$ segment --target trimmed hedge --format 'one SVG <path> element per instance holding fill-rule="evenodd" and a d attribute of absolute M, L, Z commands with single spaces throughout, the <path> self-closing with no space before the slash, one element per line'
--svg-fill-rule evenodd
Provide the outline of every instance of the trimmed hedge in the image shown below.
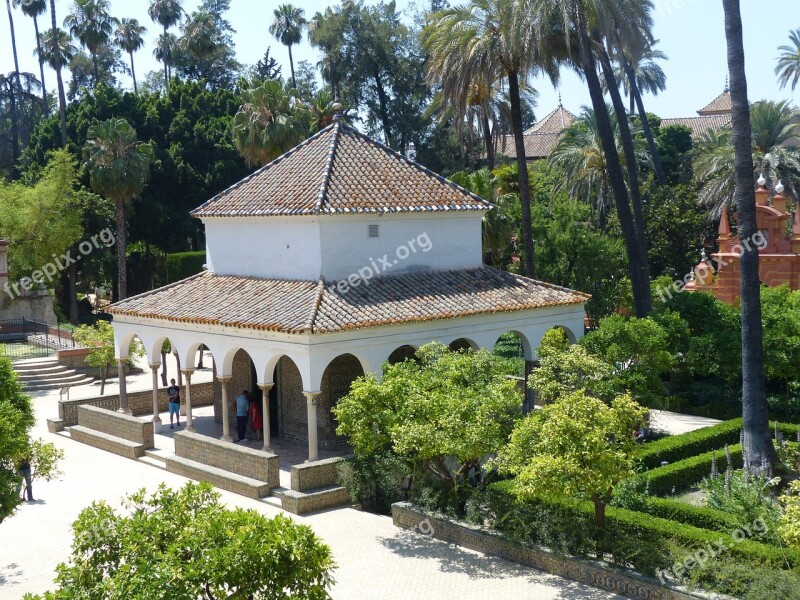
<path fill-rule="evenodd" d="M 644 508 L 640 511 L 653 516 L 694 526 L 699 528 L 717 531 L 730 532 L 736 529 L 738 525 L 737 520 L 729 514 L 712 508 L 694 506 L 681 501 L 669 498 L 649 497 Z"/>
<path fill-rule="evenodd" d="M 735 527 L 722 531 L 706 529 L 643 513 L 609 506 L 606 510 L 606 524 L 605 539 L 611 553 L 621 566 L 632 565 L 643 574 L 653 574 L 656 570 L 668 568 L 678 560 L 682 561 L 687 553 L 721 542 L 726 546 L 725 555 L 739 560 L 753 567 L 768 566 L 777 570 L 800 565 L 800 551 L 768 545 L 749 539 L 738 540 L 734 538 Z M 502 481 L 489 485 L 498 516 L 494 527 L 522 543 L 538 545 L 547 537 L 540 534 L 581 523 L 590 528 L 571 532 L 572 536 L 585 539 L 591 530 L 594 517 L 594 507 L 591 502 L 559 497 L 536 498 L 524 501 L 517 499 L 512 490 L 513 481 Z M 552 519 L 563 521 L 544 523 L 532 521 L 544 508 Z M 585 544 L 578 542 L 570 545 L 578 549 L 585 549 Z M 626 549 L 631 549 L 631 554 L 625 554 Z"/>
<path fill-rule="evenodd" d="M 652 495 L 664 496 L 683 491 L 697 484 L 704 478 L 710 475 L 713 455 L 716 454 L 719 470 L 724 471 L 727 467 L 724 450 L 717 449 L 648 471 L 636 476 L 649 479 L 649 489 Z M 743 466 L 742 449 L 740 444 L 729 446 L 734 469 L 739 469 Z"/>
<path fill-rule="evenodd" d="M 199 251 L 197 252 L 187 252 L 168 254 L 166 258 L 167 279 L 167 283 L 173 283 L 188 278 L 201 272 L 206 261 L 206 251 Z"/>
<path fill-rule="evenodd" d="M 722 450 L 725 445 L 737 444 L 740 440 L 739 434 L 742 429 L 742 418 L 737 418 L 705 428 L 683 434 L 666 437 L 644 445 L 637 449 L 635 456 L 636 460 L 647 470 L 658 468 L 663 460 L 672 463 L 714 450 Z M 794 441 L 800 428 L 798 424 L 783 423 L 779 422 L 778 428 L 790 441 Z M 774 420 L 769 425 L 774 430 Z"/>
<path fill-rule="evenodd" d="M 663 438 L 642 446 L 636 451 L 636 460 L 640 462 L 645 469 L 654 469 L 661 466 L 662 461 L 673 463 L 698 454 L 723 447 L 727 444 L 732 445 L 739 442 L 739 433 L 742 429 L 742 418 L 728 421 L 693 431 Z"/>

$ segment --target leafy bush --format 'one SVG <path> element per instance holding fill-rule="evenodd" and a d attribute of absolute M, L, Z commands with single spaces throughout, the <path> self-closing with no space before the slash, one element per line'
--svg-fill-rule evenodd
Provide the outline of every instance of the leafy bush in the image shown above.
<path fill-rule="evenodd" d="M 727 444 L 736 444 L 739 440 L 739 435 L 742 428 L 742 419 L 739 418 L 687 433 L 668 437 L 641 446 L 636 454 L 636 458 L 645 469 L 653 469 L 660 466 L 663 460 L 671 463 L 691 457 L 701 453 L 723 448 Z"/>
<path fill-rule="evenodd" d="M 362 457 L 354 455 L 339 464 L 338 468 L 340 484 L 347 488 L 353 501 L 360 503 L 365 510 L 387 515 L 391 513 L 391 503 L 406 499 L 406 491 L 403 486 L 404 481 L 408 474 L 408 466 L 399 457 L 387 451 Z"/>
<path fill-rule="evenodd" d="M 168 254 L 166 259 L 167 275 L 167 283 L 173 283 L 188 278 L 201 272 L 206 261 L 206 251 L 198 251 L 196 252 L 187 252 Z"/>
<path fill-rule="evenodd" d="M 742 527 L 760 521 L 766 524 L 771 541 L 777 541 L 775 530 L 779 515 L 779 510 L 769 490 L 779 483 L 779 478 L 770 478 L 760 475 L 754 475 L 746 471 L 737 471 L 728 471 L 724 474 L 704 479 L 700 486 L 706 493 L 706 502 L 709 507 L 728 513 L 736 519 L 737 526 Z"/>
<path fill-rule="evenodd" d="M 711 473 L 712 462 L 715 456 L 720 459 L 720 451 L 716 450 L 695 456 L 648 471 L 637 476 L 648 478 L 651 492 L 655 495 L 664 496 L 685 490 L 697 484 Z M 730 447 L 730 453 L 734 468 L 742 468 L 742 448 L 740 444 Z"/>
<path fill-rule="evenodd" d="M 640 511 L 650 515 L 694 526 L 699 528 L 717 531 L 730 532 L 738 526 L 737 519 L 722 511 L 711 508 L 694 506 L 681 501 L 669 498 L 650 497 Z"/>
<path fill-rule="evenodd" d="M 780 519 L 778 532 L 784 542 L 789 546 L 800 550 L 800 480 L 796 480 L 791 483 L 788 492 L 782 496 L 781 500 L 784 506 L 784 512 Z"/>

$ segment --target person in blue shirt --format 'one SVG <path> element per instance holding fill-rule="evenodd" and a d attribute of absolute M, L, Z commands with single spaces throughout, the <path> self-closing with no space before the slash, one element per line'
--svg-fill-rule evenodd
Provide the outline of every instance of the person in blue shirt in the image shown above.
<path fill-rule="evenodd" d="M 248 412 L 250 404 L 249 395 L 250 397 L 249 390 L 245 390 L 235 398 L 235 406 L 237 425 L 238 442 L 245 440 L 246 430 L 248 419 Z"/>

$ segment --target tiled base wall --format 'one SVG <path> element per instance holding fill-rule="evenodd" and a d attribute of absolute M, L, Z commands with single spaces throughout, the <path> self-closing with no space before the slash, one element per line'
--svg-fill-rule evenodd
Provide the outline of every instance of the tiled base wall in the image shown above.
<path fill-rule="evenodd" d="M 154 448 L 153 421 L 144 421 L 138 418 L 122 414 L 90 405 L 83 405 L 78 408 L 78 424 L 87 428 L 143 445 L 147 448 Z"/>
<path fill-rule="evenodd" d="M 300 492 L 305 492 L 319 487 L 336 485 L 338 481 L 338 476 L 337 465 L 343 460 L 342 456 L 291 466 L 291 489 Z"/>
<path fill-rule="evenodd" d="M 400 502 L 391 506 L 394 526 L 407 529 L 476 551 L 501 558 L 607 591 L 632 598 L 652 600 L 696 600 L 696 596 L 661 586 L 657 582 L 625 574 L 590 563 L 557 555 L 527 547 L 507 540 L 498 534 L 447 519 L 434 517 L 406 502 Z"/>
<path fill-rule="evenodd" d="M 64 401 L 59 401 L 59 419 L 63 422 L 63 426 L 77 425 L 77 407 L 86 404 L 115 411 L 119 408 L 119 394 L 114 394 L 85 399 L 79 399 Z M 131 392 L 127 394 L 129 408 L 134 416 L 152 414 L 152 390 L 137 392 Z M 213 405 L 214 396 L 214 387 L 212 382 L 198 384 L 193 384 L 191 390 L 193 407 Z M 159 410 L 165 413 L 168 409 L 168 398 L 165 389 L 159 388 Z"/>

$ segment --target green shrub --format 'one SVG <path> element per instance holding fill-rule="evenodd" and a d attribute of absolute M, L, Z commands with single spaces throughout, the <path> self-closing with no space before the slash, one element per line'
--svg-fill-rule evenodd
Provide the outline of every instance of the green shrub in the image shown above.
<path fill-rule="evenodd" d="M 187 252 L 168 254 L 166 262 L 167 270 L 167 283 L 173 283 L 188 278 L 201 272 L 206 261 L 206 251 L 198 251 L 196 252 Z"/>
<path fill-rule="evenodd" d="M 694 526 L 699 528 L 717 531 L 729 532 L 735 529 L 738 525 L 737 519 L 722 511 L 711 508 L 694 506 L 682 501 L 669 498 L 649 497 L 640 511 L 650 515 Z"/>
<path fill-rule="evenodd" d="M 720 450 L 714 450 L 648 471 L 637 476 L 649 479 L 649 488 L 652 494 L 659 496 L 664 496 L 683 491 L 697 484 L 704 478 L 710 475 L 713 456 L 715 455 L 718 461 L 724 461 L 724 453 Z M 729 447 L 734 469 L 742 468 L 742 449 L 740 443 Z M 721 468 L 725 468 L 724 463 Z"/>
<path fill-rule="evenodd" d="M 726 444 L 731 445 L 738 443 L 740 432 L 742 428 L 742 419 L 739 418 L 687 433 L 668 437 L 643 445 L 636 453 L 636 460 L 647 470 L 659 467 L 662 461 L 673 463 L 709 451 L 723 448 Z"/>

